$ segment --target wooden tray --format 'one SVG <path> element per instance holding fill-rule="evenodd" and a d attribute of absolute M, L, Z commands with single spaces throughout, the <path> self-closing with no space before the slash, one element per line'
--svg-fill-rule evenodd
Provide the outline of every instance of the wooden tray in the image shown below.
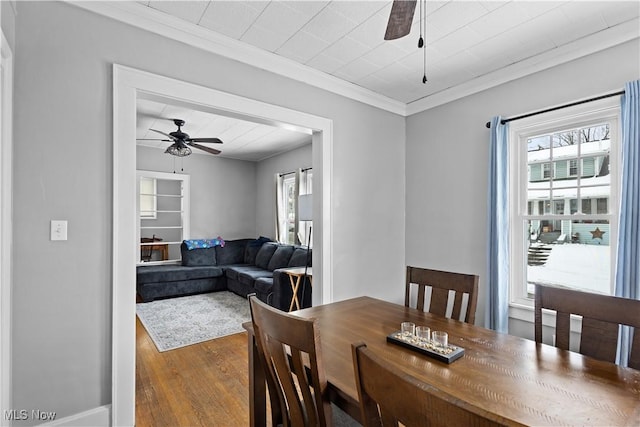
<path fill-rule="evenodd" d="M 427 356 L 449 364 L 458 359 L 464 355 L 464 348 L 451 345 L 447 345 L 445 352 L 429 343 L 421 343 L 414 335 L 413 338 L 403 337 L 402 332 L 401 331 L 397 331 L 387 336 L 387 341 L 410 349 L 421 353 L 427 355 Z"/>

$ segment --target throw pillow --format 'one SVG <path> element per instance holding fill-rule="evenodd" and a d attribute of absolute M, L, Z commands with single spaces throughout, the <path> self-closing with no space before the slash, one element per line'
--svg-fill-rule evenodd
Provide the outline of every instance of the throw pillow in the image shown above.
<path fill-rule="evenodd" d="M 251 241 L 247 245 L 245 251 L 244 258 L 244 262 L 247 264 L 256 265 L 256 256 L 258 252 L 264 243 L 273 241 L 269 237 L 260 236 L 259 238 Z"/>
<path fill-rule="evenodd" d="M 269 262 L 271 259 L 278 246 L 274 243 L 264 243 L 256 255 L 255 265 L 263 269 L 268 269 Z"/>
<path fill-rule="evenodd" d="M 270 260 L 268 266 L 268 270 L 272 271 L 276 269 L 286 267 L 294 251 L 294 247 L 289 245 L 280 245 L 276 250 Z"/>
<path fill-rule="evenodd" d="M 309 250 L 309 253 L 307 254 L 307 248 L 296 248 L 289 261 L 287 267 L 304 267 L 308 259 L 308 265 L 311 266 L 312 260 L 312 250 Z"/>

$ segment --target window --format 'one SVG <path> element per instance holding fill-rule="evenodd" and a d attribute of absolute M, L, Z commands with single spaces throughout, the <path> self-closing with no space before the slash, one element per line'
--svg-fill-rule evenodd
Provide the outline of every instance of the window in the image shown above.
<path fill-rule="evenodd" d="M 140 177 L 140 189 L 139 193 L 140 215 L 141 218 L 149 219 L 153 219 L 157 218 L 157 214 L 156 179 L 148 177 Z"/>
<path fill-rule="evenodd" d="M 612 99 L 574 107 L 574 111 L 562 110 L 511 123 L 509 132 L 510 166 L 510 243 L 511 304 L 532 306 L 535 283 L 564 286 L 598 293 L 611 294 L 613 290 L 615 247 L 617 232 L 617 206 L 619 145 L 617 140 L 619 107 Z M 539 257 L 541 250 L 549 256 Z M 534 174 L 537 167 L 541 174 Z"/>
<path fill-rule="evenodd" d="M 188 238 L 189 218 L 189 175 L 146 171 L 138 171 L 138 230 L 137 237 L 140 247 L 138 263 L 175 263 L 181 259 L 180 246 L 183 240 Z"/>
<path fill-rule="evenodd" d="M 299 169 L 295 172 L 278 174 L 276 181 L 278 183 L 276 187 L 277 209 L 277 228 L 276 233 L 279 242 L 289 244 L 301 244 L 309 241 L 307 240 L 310 225 L 310 221 L 298 221 L 298 196 L 312 193 L 312 171 L 310 167 L 304 169 Z"/>
<path fill-rule="evenodd" d="M 569 161 L 569 176 L 573 177 L 578 175 L 578 163 L 577 159 L 573 159 Z"/>
<path fill-rule="evenodd" d="M 284 213 L 286 220 L 286 231 L 284 235 L 284 241 L 281 243 L 296 244 L 295 225 L 295 220 L 296 216 L 295 207 L 296 207 L 295 200 L 296 195 L 295 184 L 295 174 L 288 174 L 283 181 L 283 189 L 282 194 L 284 198 L 283 204 L 284 208 Z"/>

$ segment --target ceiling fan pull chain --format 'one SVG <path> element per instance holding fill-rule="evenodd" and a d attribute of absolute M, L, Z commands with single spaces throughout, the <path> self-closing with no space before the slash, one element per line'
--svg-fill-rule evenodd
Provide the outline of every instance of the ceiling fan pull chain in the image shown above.
<path fill-rule="evenodd" d="M 421 34 L 423 33 L 426 40 L 426 0 L 420 0 L 421 7 L 420 8 L 420 14 L 421 12 L 420 20 Z M 423 50 L 423 76 L 422 83 L 425 84 L 427 83 L 426 70 L 427 65 L 426 50 L 426 44 L 423 39 L 422 34 L 419 41 L 423 44 L 420 46 Z"/>
<path fill-rule="evenodd" d="M 419 6 L 420 26 L 420 31 L 418 43 L 418 48 L 422 48 L 424 46 L 423 31 L 422 21 L 423 13 L 423 0 L 419 0 Z"/>

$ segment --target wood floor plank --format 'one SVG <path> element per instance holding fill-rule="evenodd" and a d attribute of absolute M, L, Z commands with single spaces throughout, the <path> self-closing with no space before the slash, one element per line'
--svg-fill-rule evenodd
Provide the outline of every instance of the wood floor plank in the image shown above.
<path fill-rule="evenodd" d="M 246 350 L 247 333 L 240 333 L 181 348 L 160 353 L 138 319 L 136 319 L 136 427 L 221 426 L 234 426 L 249 425 L 248 375 L 248 356 Z"/>

